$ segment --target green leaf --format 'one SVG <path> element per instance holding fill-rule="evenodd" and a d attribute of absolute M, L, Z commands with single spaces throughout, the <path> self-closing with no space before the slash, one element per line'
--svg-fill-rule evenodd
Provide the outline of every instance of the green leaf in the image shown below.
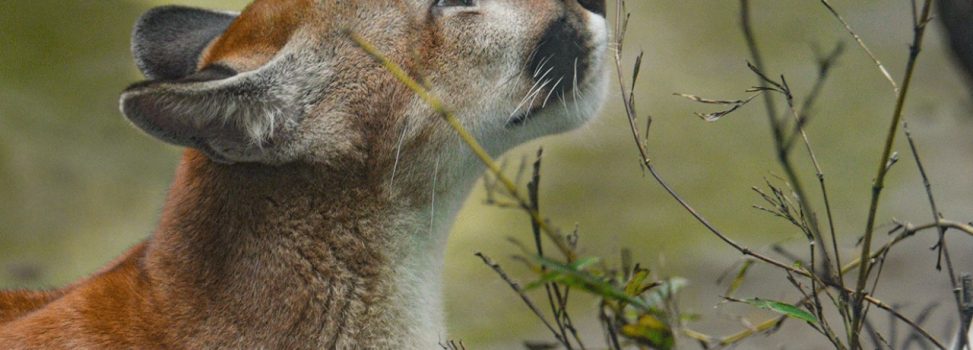
<path fill-rule="evenodd" d="M 550 270 L 541 280 L 533 282 L 528 285 L 529 288 L 535 288 L 542 285 L 547 282 L 555 281 L 565 285 L 584 290 L 610 300 L 622 301 L 640 308 L 644 311 L 651 310 L 650 306 L 643 300 L 629 295 L 604 280 L 586 271 L 581 271 L 577 269 L 578 265 L 582 267 L 591 262 L 589 259 L 582 263 L 578 264 L 567 264 L 534 255 L 533 259 Z"/>
<path fill-rule="evenodd" d="M 543 275 L 540 279 L 529 283 L 524 287 L 524 290 L 532 290 L 545 285 L 545 284 L 553 282 L 563 282 L 567 276 L 557 272 L 548 272 Z"/>
<path fill-rule="evenodd" d="M 570 285 L 569 281 L 570 277 L 562 273 L 556 272 L 547 272 L 538 280 L 530 283 L 525 286 L 525 290 L 531 290 L 542 286 L 548 283 L 555 282 L 562 283 Z M 595 257 L 588 257 L 579 259 L 565 266 L 566 268 L 580 272 L 593 265 L 599 262 L 601 258 Z"/>
<path fill-rule="evenodd" d="M 761 309 L 773 311 L 789 317 L 802 320 L 814 324 L 818 323 L 818 319 L 812 314 L 793 305 L 766 299 L 754 298 L 752 299 L 740 300 L 730 299 L 728 300 L 743 302 Z"/>

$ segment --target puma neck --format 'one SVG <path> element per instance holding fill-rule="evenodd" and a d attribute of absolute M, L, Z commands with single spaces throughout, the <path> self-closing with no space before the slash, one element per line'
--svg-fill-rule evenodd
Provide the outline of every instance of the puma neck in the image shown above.
<path fill-rule="evenodd" d="M 307 346 L 285 342 L 296 339 L 317 339 L 315 344 L 327 347 L 363 346 L 362 340 L 378 342 L 372 347 L 429 348 L 445 337 L 441 299 L 441 275 L 446 238 L 455 215 L 470 186 L 430 187 L 428 199 L 402 200 L 393 198 L 382 176 L 373 176 L 361 167 L 345 164 L 341 169 L 303 164 L 276 166 L 242 164 L 230 165 L 216 164 L 194 150 L 186 152 L 167 200 L 158 230 L 149 243 L 145 259 L 149 277 L 156 284 L 157 299 L 181 302 L 172 308 L 173 317 L 199 322 L 173 322 L 190 327 L 178 333 L 205 340 L 210 329 L 232 330 L 228 332 L 213 332 L 215 345 L 275 344 L 290 348 Z"/>

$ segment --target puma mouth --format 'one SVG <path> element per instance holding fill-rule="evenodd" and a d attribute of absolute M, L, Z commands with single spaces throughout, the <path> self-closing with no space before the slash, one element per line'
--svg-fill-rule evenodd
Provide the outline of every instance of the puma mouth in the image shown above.
<path fill-rule="evenodd" d="M 551 88 L 555 90 L 555 94 L 561 96 L 569 95 L 572 90 L 587 78 L 590 62 L 589 56 L 594 49 L 588 46 L 591 39 L 583 19 L 573 14 L 568 14 L 550 24 L 539 40 L 537 46 L 530 59 L 530 63 L 527 68 L 534 81 L 543 84 L 554 84 Z"/>
<path fill-rule="evenodd" d="M 514 116 L 508 120 L 507 127 L 513 127 L 525 124 L 551 101 L 562 100 L 581 104 L 586 91 L 601 78 L 598 74 L 601 70 L 606 28 L 599 28 L 605 25 L 604 16 L 605 0 L 578 0 L 577 6 L 573 7 L 556 19 L 550 22 L 547 27 L 537 39 L 535 47 L 528 58 L 525 72 L 534 86 L 528 94 L 536 94 L 540 91 L 539 103 L 532 106 L 533 110 Z"/>
<path fill-rule="evenodd" d="M 528 101 L 529 111 L 512 115 L 504 125 L 508 128 L 516 128 L 529 123 L 538 116 L 547 114 L 547 104 L 564 104 L 566 114 L 579 113 L 585 108 L 579 109 L 577 105 L 587 105 L 602 95 L 591 90 L 600 88 L 603 78 L 602 73 L 607 28 L 601 28 L 605 25 L 603 8 L 604 0 L 579 1 L 580 6 L 579 11 L 569 11 L 550 23 L 537 40 L 535 48 L 528 58 L 525 74 L 529 77 L 533 85 L 527 95 L 527 99 L 521 103 Z"/>

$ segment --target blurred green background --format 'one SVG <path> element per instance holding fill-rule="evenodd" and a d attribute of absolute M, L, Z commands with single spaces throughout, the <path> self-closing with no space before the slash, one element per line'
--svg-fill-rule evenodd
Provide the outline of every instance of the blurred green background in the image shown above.
<path fill-rule="evenodd" d="M 130 29 L 136 18 L 149 7 L 171 3 L 240 10 L 247 0 L 124 1 L 120 0 L 7 0 L 0 5 L 0 288 L 61 286 L 89 274 L 152 231 L 180 150 L 148 138 L 129 125 L 117 111 L 117 95 L 127 84 L 141 79 L 128 52 Z M 703 123 L 691 113 L 713 110 L 671 95 L 680 92 L 725 99 L 742 98 L 755 80 L 744 64 L 748 54 L 738 28 L 738 2 L 705 0 L 632 0 L 628 56 L 643 48 L 646 53 L 638 94 L 639 110 L 655 117 L 650 146 L 656 164 L 675 188 L 725 232 L 749 246 L 762 250 L 777 242 L 801 253 L 801 236 L 780 221 L 749 207 L 759 201 L 749 188 L 778 172 L 762 105 L 755 103 L 717 123 Z M 616 91 L 597 122 L 572 134 L 543 139 L 510 152 L 506 157 L 514 163 L 543 145 L 546 151 L 541 196 L 545 213 L 561 228 L 580 224 L 583 254 L 615 258 L 621 248 L 632 248 L 637 259 L 664 276 L 680 275 L 693 282 L 682 297 L 683 309 L 704 315 L 694 328 L 718 335 L 741 329 L 743 320 L 760 321 L 768 315 L 745 307 L 720 305 L 718 278 L 740 257 L 697 224 L 640 170 Z M 870 184 L 895 97 L 870 60 L 817 1 L 754 0 L 755 20 L 771 75 L 785 74 L 798 96 L 807 92 L 816 74 L 812 46 L 828 50 L 841 40 L 849 44 L 816 108 L 808 132 L 829 182 L 844 254 L 849 255 L 864 224 Z M 460 214 L 449 247 L 445 282 L 451 338 L 462 339 L 472 349 L 514 349 L 523 339 L 550 339 L 515 295 L 472 255 L 479 250 L 493 257 L 523 281 L 530 275 L 507 256 L 516 251 L 506 237 L 529 238 L 529 226 L 523 214 L 483 205 L 484 193 L 478 188 Z M 938 25 L 930 31 L 906 114 L 922 150 L 945 217 L 973 220 L 973 115 L 968 90 L 946 53 Z M 929 324 L 936 334 L 945 334 L 952 306 L 945 274 L 934 272 L 935 254 L 925 249 L 935 241 L 932 235 L 920 237 L 892 254 L 877 297 L 902 305 L 913 314 L 930 302 L 945 301 Z M 837 7 L 899 80 L 912 34 L 908 1 L 835 1 Z M 904 142 L 895 146 L 903 157 L 890 176 L 880 219 L 884 224 L 895 218 L 919 223 L 930 221 L 921 184 Z M 794 296 L 780 272 L 758 268 L 739 295 L 788 300 Z M 786 336 L 760 337 L 743 348 L 817 349 L 812 332 L 793 323 L 783 330 L 813 340 L 793 344 Z M 578 298 L 573 307 L 589 343 L 600 343 L 592 300 Z M 973 272 L 973 244 L 956 238 L 953 246 L 959 269 Z M 799 151 L 796 158 L 808 184 L 813 185 L 813 170 Z"/>

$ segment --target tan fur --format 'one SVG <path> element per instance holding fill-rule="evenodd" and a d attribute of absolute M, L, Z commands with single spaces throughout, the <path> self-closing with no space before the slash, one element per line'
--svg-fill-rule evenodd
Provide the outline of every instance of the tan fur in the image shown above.
<path fill-rule="evenodd" d="M 289 50 L 322 56 L 309 71 L 327 72 L 327 87 L 308 90 L 323 92 L 295 127 L 281 129 L 264 147 L 273 157 L 215 162 L 194 148 L 186 151 L 164 205 L 159 224 L 152 236 L 94 275 L 61 291 L 0 293 L 0 349 L 431 349 L 445 337 L 439 283 L 446 234 L 459 205 L 483 169 L 436 114 L 344 36 L 346 28 L 362 34 L 413 74 L 424 78 L 495 155 L 535 137 L 576 128 L 597 109 L 604 80 L 601 61 L 606 33 L 590 34 L 591 70 L 576 88 L 582 99 L 551 102 L 551 108 L 524 98 L 537 85 L 530 73 L 520 74 L 548 23 L 568 12 L 595 22 L 575 0 L 481 0 L 483 13 L 430 14 L 431 1 L 257 0 L 202 53 L 199 68 L 221 63 L 240 72 L 256 71 Z M 509 114 L 522 103 L 538 109 L 536 120 L 520 127 L 505 126 Z M 523 12 L 510 23 L 475 22 L 479 15 L 497 22 L 508 15 Z"/>

